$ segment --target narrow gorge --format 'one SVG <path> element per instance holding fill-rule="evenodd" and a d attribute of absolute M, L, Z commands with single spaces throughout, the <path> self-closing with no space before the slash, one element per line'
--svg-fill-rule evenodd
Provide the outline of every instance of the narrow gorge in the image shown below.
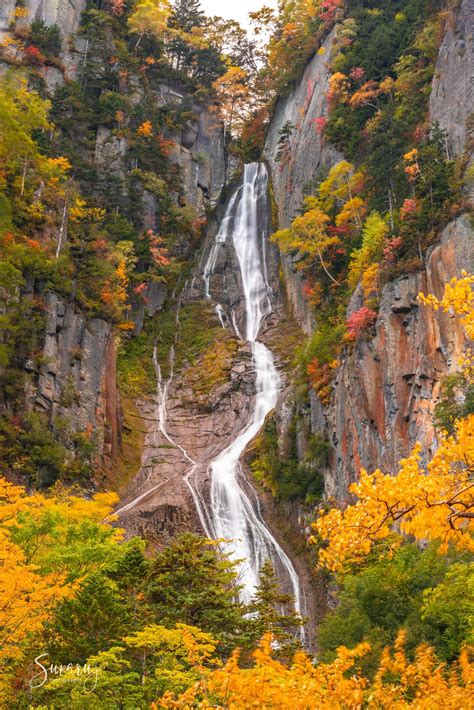
<path fill-rule="evenodd" d="M 0 538 L 0 707 L 13 708 L 210 708 L 299 710 L 470 707 L 472 691 L 472 553 L 474 418 L 474 270 L 473 207 L 474 83 L 473 0 L 283 0 L 268 7 L 249 0 L 249 16 L 234 7 L 215 17 L 209 0 L 8 0 L 0 8 Z"/>
<path fill-rule="evenodd" d="M 278 572 L 283 588 L 295 598 L 295 611 L 304 613 L 303 594 L 297 574 L 289 557 L 266 526 L 258 496 L 241 463 L 245 450 L 260 431 L 268 414 L 275 408 L 281 388 L 281 380 L 271 352 L 259 338 L 265 338 L 265 325 L 272 315 L 273 306 L 279 294 L 273 292 L 270 283 L 278 284 L 276 253 L 268 243 L 269 229 L 268 178 L 264 163 L 244 165 L 242 180 L 229 199 L 215 237 L 210 240 L 194 273 L 176 297 L 176 338 L 168 353 L 169 375 L 163 380 L 162 369 L 154 354 L 157 377 L 157 394 L 151 410 L 147 408 L 145 417 L 150 424 L 140 471 L 117 514 L 127 529 L 143 534 L 156 534 L 156 524 L 161 516 L 161 532 L 167 532 L 178 520 L 213 539 L 223 540 L 231 558 L 239 561 L 240 596 L 243 602 L 249 602 L 258 584 L 259 573 L 266 559 L 271 559 Z M 234 341 L 232 348 L 231 381 L 213 395 L 215 403 L 203 414 L 186 386 L 186 370 L 183 378 L 173 373 L 175 349 L 180 347 L 180 310 L 185 303 L 200 302 L 204 299 L 210 302 L 221 325 Z"/>

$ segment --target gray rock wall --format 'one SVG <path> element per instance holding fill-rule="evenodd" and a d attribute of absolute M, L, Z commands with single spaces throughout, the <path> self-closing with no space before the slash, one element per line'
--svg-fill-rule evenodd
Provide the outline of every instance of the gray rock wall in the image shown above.
<path fill-rule="evenodd" d="M 9 25 L 11 20 L 12 19 L 16 4 L 16 0 L 3 0 L 0 4 L 0 42 L 8 32 Z"/>
<path fill-rule="evenodd" d="M 473 137 L 474 121 L 474 0 L 461 0 L 458 12 L 448 12 L 444 37 L 439 50 L 430 100 L 430 122 L 437 122 L 448 132 L 448 143 L 451 154 L 456 155 L 463 153 L 468 147 L 468 140 Z"/>
<path fill-rule="evenodd" d="M 319 176 L 344 157 L 331 146 L 324 142 L 315 122 L 319 118 L 327 116 L 327 98 L 329 74 L 328 64 L 336 32 L 332 31 L 323 44 L 324 53 L 315 55 L 308 64 L 300 82 L 288 95 L 278 101 L 269 128 L 264 153 L 271 171 L 274 197 L 277 204 L 280 228 L 287 227 L 298 212 L 305 194 L 310 194 Z M 277 162 L 278 145 L 280 132 L 288 121 L 295 127 L 290 139 L 289 151 Z"/>
<path fill-rule="evenodd" d="M 440 242 L 429 252 L 424 271 L 398 278 L 383 289 L 374 340 L 361 342 L 343 354 L 330 407 L 324 408 L 316 396 L 311 392 L 309 406 L 300 406 L 299 414 L 314 433 L 325 433 L 331 444 L 330 462 L 324 473 L 326 493 L 342 501 L 347 500 L 347 485 L 357 478 L 361 466 L 373 470 L 379 466 L 389 472 L 397 470 L 398 461 L 408 454 L 417 441 L 421 441 L 424 456 L 428 457 L 437 445 L 432 418 L 442 378 L 455 369 L 465 343 L 463 330 L 453 316 L 435 312 L 418 304 L 417 296 L 420 291 L 441 295 L 448 280 L 465 270 L 474 271 L 474 242 L 471 219 L 466 214 L 447 225 L 440 236 Z M 265 152 L 271 171 L 280 227 L 286 227 L 301 204 L 305 189 L 328 168 L 343 157 L 324 143 L 314 129 L 314 119 L 325 115 L 329 74 L 326 61 L 334 38 L 331 34 L 326 41 L 324 54 L 315 56 L 308 65 L 300 83 L 289 95 L 278 103 L 270 126 Z M 443 40 L 440 47 L 430 101 L 430 118 L 447 131 L 450 157 L 472 150 L 469 131 L 472 126 L 474 68 L 472 34 L 474 11 L 474 0 L 461 0 L 457 10 L 448 13 Z M 303 296 L 301 279 L 290 259 L 283 257 L 282 262 L 289 303 L 299 323 L 308 335 L 315 327 L 315 316 L 308 312 Z M 288 152 L 280 162 L 275 161 L 280 131 L 288 120 L 295 126 Z M 357 289 L 349 308 L 356 308 L 359 295 Z"/>
<path fill-rule="evenodd" d="M 316 429 L 326 431 L 332 446 L 330 465 L 325 473 L 326 494 L 341 500 L 347 499 L 347 486 L 357 478 L 360 467 L 395 472 L 400 459 L 406 456 L 417 442 L 421 443 L 424 457 L 429 458 L 438 444 L 432 420 L 442 378 L 446 375 L 459 369 L 458 363 L 466 343 L 463 329 L 457 318 L 419 304 L 417 298 L 419 291 L 442 296 L 445 284 L 454 276 L 460 277 L 463 269 L 474 272 L 474 240 L 469 218 L 464 216 L 449 224 L 443 232 L 440 243 L 432 249 L 424 271 L 403 276 L 388 284 L 382 292 L 374 340 L 359 342 L 344 358 L 334 383 L 335 387 L 331 404 L 322 417 L 316 396 L 311 401 L 312 418 Z"/>
<path fill-rule="evenodd" d="M 170 158 L 180 166 L 183 183 L 183 191 L 188 202 L 194 206 L 200 214 L 205 215 L 207 208 L 214 208 L 219 201 L 226 177 L 225 146 L 224 128 L 218 117 L 206 108 L 193 106 L 194 120 L 188 123 L 178 136 L 174 136 L 175 146 Z"/>
<path fill-rule="evenodd" d="M 87 0 L 26 0 L 26 6 L 29 12 L 28 19 L 29 24 L 34 20 L 41 20 L 50 26 L 57 25 L 62 33 L 63 38 L 68 38 L 77 31 L 82 13 L 86 7 Z"/>
<path fill-rule="evenodd" d="M 66 303 L 53 292 L 49 292 L 46 296 L 47 320 L 42 364 L 39 372 L 37 389 L 34 395 L 34 405 L 37 410 L 47 413 L 51 427 L 69 444 L 68 437 L 79 432 L 87 432 L 94 435 L 99 457 L 106 455 L 117 448 L 119 429 L 117 398 L 115 379 L 108 377 L 111 371 L 115 372 L 115 357 L 114 338 L 111 324 L 99 318 L 89 319 L 71 303 Z M 114 413 L 112 418 L 107 416 L 107 408 Z"/>
<path fill-rule="evenodd" d="M 417 295 L 420 291 L 441 296 L 445 285 L 453 276 L 461 276 L 462 271 L 474 272 L 474 237 L 470 215 L 464 215 L 447 225 L 440 236 L 440 242 L 429 253 L 424 271 L 396 279 L 383 289 L 374 340 L 360 343 L 344 359 L 336 379 L 333 400 L 323 419 L 319 406 L 312 402 L 313 419 L 317 421 L 317 429 L 326 429 L 333 446 L 330 464 L 325 477 L 327 494 L 343 500 L 347 497 L 347 484 L 356 479 L 361 466 L 372 470 L 379 467 L 389 472 L 397 470 L 398 461 L 409 453 L 417 441 L 421 443 L 423 456 L 428 458 L 438 445 L 432 419 L 443 377 L 456 370 L 466 340 L 458 319 L 449 314 L 438 313 L 417 303 Z M 473 109 L 474 53 L 472 39 L 474 16 L 474 0 L 462 0 L 457 11 L 448 13 L 444 37 L 440 46 L 430 100 L 430 121 L 437 121 L 447 132 L 450 157 L 472 151 L 468 131 Z"/>

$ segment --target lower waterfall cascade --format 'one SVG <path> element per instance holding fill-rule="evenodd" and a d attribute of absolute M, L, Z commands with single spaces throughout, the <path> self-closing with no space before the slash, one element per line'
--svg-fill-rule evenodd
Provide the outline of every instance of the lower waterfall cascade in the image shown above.
<path fill-rule="evenodd" d="M 250 484 L 244 480 L 240 459 L 249 443 L 255 438 L 265 422 L 266 417 L 276 405 L 280 384 L 280 380 L 271 351 L 257 340 L 263 321 L 271 312 L 271 288 L 268 283 L 266 259 L 267 226 L 261 224 L 259 205 L 264 207 L 264 213 L 268 216 L 268 175 L 264 163 L 245 164 L 241 183 L 230 199 L 223 219 L 202 272 L 205 297 L 210 299 L 210 282 L 220 249 L 225 243 L 233 245 L 239 265 L 245 306 L 245 339 L 251 346 L 256 391 L 252 418 L 231 444 L 212 461 L 209 467 L 211 482 L 210 508 L 206 512 L 207 521 L 201 521 L 205 530 L 210 530 L 216 539 L 229 540 L 229 550 L 231 558 L 242 561 L 239 572 L 240 597 L 243 602 L 248 602 L 255 592 L 261 567 L 268 558 L 272 560 L 281 579 L 289 583 L 295 602 L 295 612 L 302 614 L 302 596 L 298 576 L 291 561 L 267 527 L 260 512 L 258 499 Z M 227 322 L 232 323 L 236 336 L 242 338 L 232 309 Z M 222 323 L 223 304 L 216 304 L 216 310 Z"/>

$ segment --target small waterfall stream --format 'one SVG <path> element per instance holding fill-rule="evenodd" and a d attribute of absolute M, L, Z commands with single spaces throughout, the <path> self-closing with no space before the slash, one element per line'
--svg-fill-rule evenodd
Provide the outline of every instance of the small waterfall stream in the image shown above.
<path fill-rule="evenodd" d="M 205 296 L 210 299 L 210 280 L 222 245 L 232 240 L 240 269 L 245 306 L 245 338 L 251 345 L 256 378 L 256 392 L 252 419 L 232 443 L 212 461 L 209 468 L 211 476 L 211 506 L 207 516 L 214 537 L 229 540 L 231 557 L 242 561 L 239 577 L 242 601 L 248 602 L 254 593 L 260 570 L 266 559 L 272 559 L 280 575 L 290 583 L 295 600 L 295 611 L 302 613 L 302 604 L 299 580 L 291 561 L 264 523 L 256 499 L 252 501 L 242 486 L 243 475 L 240 460 L 246 448 L 259 432 L 268 414 L 276 405 L 280 381 L 271 352 L 265 345 L 257 340 L 263 320 L 271 311 L 271 289 L 267 279 L 265 255 L 267 233 L 266 224 L 261 224 L 262 206 L 264 214 L 268 214 L 268 176 L 264 164 L 253 163 L 245 166 L 242 181 L 230 200 L 219 230 L 203 270 Z M 231 311 L 230 319 L 239 338 L 235 313 Z M 218 304 L 219 314 L 224 310 L 222 304 Z"/>

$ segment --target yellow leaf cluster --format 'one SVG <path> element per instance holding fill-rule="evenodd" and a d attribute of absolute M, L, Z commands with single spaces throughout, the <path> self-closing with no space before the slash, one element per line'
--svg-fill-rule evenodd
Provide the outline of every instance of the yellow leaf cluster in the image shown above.
<path fill-rule="evenodd" d="M 168 19 L 171 13 L 170 3 L 166 0 L 142 0 L 136 4 L 132 13 L 128 19 L 128 25 L 131 32 L 138 35 L 137 46 L 144 35 L 153 35 L 158 37 L 166 31 Z"/>
<path fill-rule="evenodd" d="M 445 286 L 443 297 L 439 299 L 432 294 L 426 295 L 419 293 L 419 299 L 423 304 L 432 306 L 436 311 L 441 310 L 445 312 L 453 312 L 461 317 L 461 320 L 467 335 L 470 339 L 474 339 L 474 275 L 468 274 L 464 271 L 461 278 L 454 277 Z"/>
<path fill-rule="evenodd" d="M 137 135 L 144 137 L 149 137 L 152 135 L 153 131 L 153 127 L 152 123 L 148 120 L 145 120 L 137 129 Z"/>
<path fill-rule="evenodd" d="M 393 536 L 396 527 L 403 534 L 412 536 L 418 540 L 436 540 L 442 542 L 440 550 L 445 550 L 448 542 L 460 549 L 474 551 L 474 543 L 472 539 L 472 511 L 474 504 L 474 484 L 471 479 L 474 468 L 474 414 L 458 422 L 455 437 L 445 437 L 426 469 L 421 466 L 419 448 L 415 448 L 413 454 L 400 462 L 400 470 L 396 476 L 388 475 L 378 470 L 371 474 L 362 469 L 359 482 L 350 485 L 350 493 L 359 500 L 342 511 L 334 509 L 318 517 L 313 526 L 319 537 L 327 542 L 327 547 L 319 552 L 319 564 L 334 572 L 343 572 L 364 559 L 377 541 Z M 394 545 L 400 544 L 402 538 L 396 535 Z"/>
<path fill-rule="evenodd" d="M 364 655 L 369 648 L 368 644 L 362 644 L 351 650 L 344 648 L 339 649 L 337 659 L 331 664 L 314 666 L 309 657 L 303 652 L 297 653 L 290 668 L 272 658 L 272 640 L 270 635 L 266 635 L 254 655 L 256 664 L 251 668 L 239 668 L 239 655 L 236 651 L 225 666 L 217 669 L 206 675 L 203 682 L 189 689 L 176 701 L 168 694 L 163 697 L 159 706 L 165 708 L 178 708 L 199 707 L 207 709 L 214 707 L 241 710 L 249 708 L 290 708 L 297 710 L 316 708 L 323 710 L 331 710 L 344 707 L 356 707 L 361 704 L 366 680 L 352 675 L 345 677 L 346 672 L 352 668 L 356 660 Z M 196 701 L 204 693 L 205 700 L 198 705 Z M 219 705 L 215 704 L 211 698 L 219 698 Z"/>
<path fill-rule="evenodd" d="M 236 710 L 271 708 L 275 710 L 356 710 L 363 708 L 370 710 L 431 710 L 436 707 L 444 707 L 453 710 L 472 707 L 470 703 L 473 677 L 472 668 L 467 651 L 462 652 L 459 662 L 447 672 L 446 667 L 438 662 L 431 648 L 421 644 L 416 651 L 414 661 L 409 661 L 404 650 L 405 634 L 401 631 L 393 649 L 386 648 L 374 679 L 371 683 L 357 669 L 358 662 L 371 648 L 365 642 L 352 649 L 338 647 L 336 660 L 331 663 L 315 665 L 303 651 L 296 654 L 289 668 L 272 658 L 272 636 L 266 635 L 254 655 L 255 663 L 251 668 L 240 668 L 238 652 L 222 667 L 203 674 L 202 680 L 175 699 L 169 691 L 155 707 L 188 709 L 197 707 L 207 710 L 214 708 Z"/>
<path fill-rule="evenodd" d="M 109 515 L 118 497 L 112 493 L 98 493 L 90 500 L 59 493 L 55 496 L 47 496 L 37 493 L 28 497 L 23 487 L 13 485 L 0 476 L 0 661 L 9 663 L 21 660 L 27 643 L 38 634 L 49 619 L 57 603 L 73 593 L 80 574 L 87 572 L 87 564 L 81 562 L 74 579 L 70 569 L 65 569 L 56 554 L 62 540 L 71 540 L 75 524 L 95 522 L 100 528 L 111 532 L 109 525 L 102 521 Z M 8 696 L 9 688 L 8 677 L 0 685 L 0 703 Z M 110 535 L 111 539 L 120 539 L 122 532 L 118 530 Z M 17 541 L 18 534 L 21 544 Z"/>

